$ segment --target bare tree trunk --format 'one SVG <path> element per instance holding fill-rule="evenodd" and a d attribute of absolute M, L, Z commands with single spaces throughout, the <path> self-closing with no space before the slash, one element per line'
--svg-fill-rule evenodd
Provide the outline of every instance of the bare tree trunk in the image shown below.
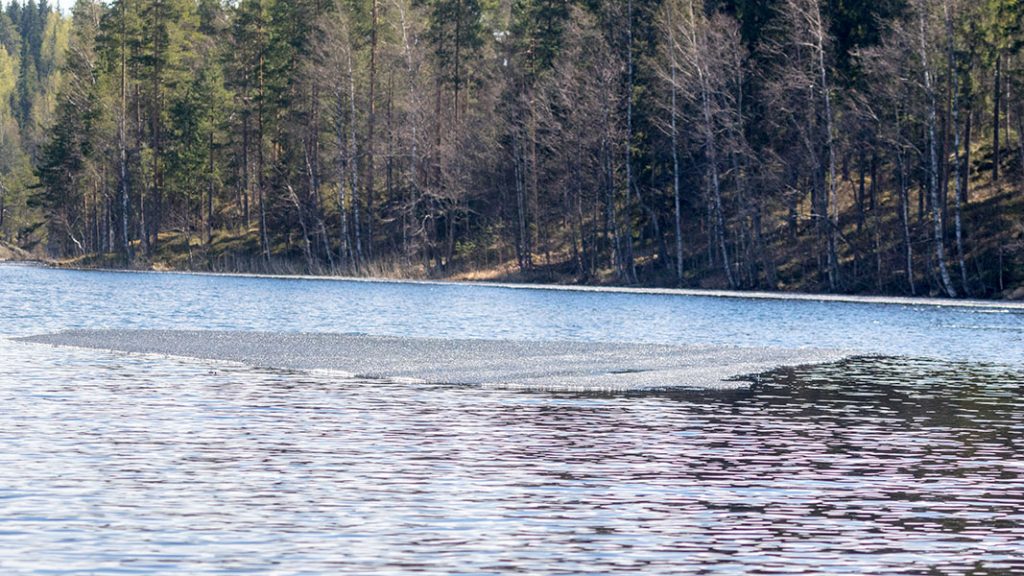
<path fill-rule="evenodd" d="M 309 110 L 310 117 L 306 158 L 307 169 L 309 181 L 309 196 L 312 204 L 314 223 L 317 229 L 318 244 L 322 243 L 322 250 L 328 261 L 329 267 L 333 270 L 333 256 L 326 230 L 323 200 L 321 193 L 321 158 L 320 141 L 321 135 L 320 80 L 318 75 L 311 83 L 310 89 Z M 316 0 L 314 4 L 314 11 L 315 21 L 319 22 L 321 14 L 321 0 Z M 320 249 L 316 253 L 317 266 L 319 270 L 320 256 Z"/>
<path fill-rule="evenodd" d="M 138 236 L 141 240 L 144 254 L 149 255 L 151 251 L 150 246 L 149 223 L 150 217 L 147 199 L 147 183 L 143 174 L 138 197 Z M 136 83 L 134 96 L 135 112 L 135 150 L 139 151 L 143 150 L 144 132 L 144 126 L 142 110 L 142 101 L 140 83 Z"/>
<path fill-rule="evenodd" d="M 376 218 L 374 211 L 375 189 L 375 147 L 376 115 L 376 81 L 378 41 L 378 0 L 371 0 L 370 60 L 368 96 L 368 112 L 366 154 L 366 175 L 365 180 L 366 192 L 365 196 L 367 205 L 366 218 L 367 233 L 366 242 L 366 249 L 367 257 L 371 259 L 374 257 L 374 222 Z"/>
<path fill-rule="evenodd" d="M 913 264 L 913 248 L 910 230 L 910 217 L 909 196 L 906 178 L 906 173 L 903 150 L 901 146 L 897 150 L 897 179 L 899 186 L 900 214 L 903 236 L 906 276 L 911 295 L 916 295 Z"/>
<path fill-rule="evenodd" d="M 1011 90 L 1011 78 L 1012 74 L 1004 71 L 1003 75 L 1003 88 L 1004 92 L 1002 97 L 1003 105 L 1002 119 L 1001 121 L 1003 128 L 1003 141 L 1006 146 L 1010 146 L 1011 138 L 1010 134 L 1012 125 Z M 1010 57 L 1008 53 L 1004 55 L 1004 69 L 1010 68 Z M 1003 152 L 1000 151 L 1000 158 Z"/>
<path fill-rule="evenodd" d="M 882 240 L 882 232 L 880 210 L 872 210 L 871 214 L 874 243 L 874 250 L 876 269 L 876 289 L 879 294 L 884 293 L 884 274 Z"/>
<path fill-rule="evenodd" d="M 91 186 L 88 193 L 88 201 L 84 196 L 82 201 L 87 203 L 88 208 L 87 212 L 89 216 L 87 223 L 88 236 L 87 239 L 87 246 L 89 251 L 95 253 L 102 253 L 102 247 L 100 242 L 97 194 L 97 190 L 95 186 Z"/>
<path fill-rule="evenodd" d="M 320 211 L 319 184 L 315 158 L 316 152 L 316 145 L 311 142 L 305 142 L 304 151 L 308 189 L 305 201 L 300 208 L 300 218 L 304 218 L 302 215 L 303 211 L 308 212 L 309 222 L 303 224 L 304 229 L 309 236 L 315 233 L 309 231 L 307 226 L 312 226 L 316 230 L 315 234 L 319 238 L 318 242 L 326 238 L 320 236 L 320 232 L 324 227 Z M 320 270 L 318 249 L 315 255 L 310 251 L 309 273 L 316 273 Z M 306 137 L 315 139 L 316 135 L 309 135 Z M 330 257 L 329 247 L 326 251 Z M 307 245 L 311 241 L 307 237 Z"/>
<path fill-rule="evenodd" d="M 337 164 L 337 198 L 340 223 L 339 254 L 340 265 L 343 273 L 348 273 L 352 260 L 352 253 L 348 221 L 347 177 L 348 147 L 345 131 L 345 106 L 342 89 L 335 87 L 336 105 L 336 119 L 335 134 L 338 151 Z"/>
<path fill-rule="evenodd" d="M 356 122 L 355 83 L 351 52 L 347 53 L 347 68 L 349 84 L 349 138 L 348 149 L 350 180 L 350 187 L 352 194 L 353 226 L 356 246 L 354 263 L 357 269 L 362 266 L 363 259 L 362 232 L 360 224 L 360 212 L 358 190 L 358 165 L 356 131 Z"/>
<path fill-rule="evenodd" d="M 385 153 L 385 190 L 386 198 L 391 199 L 395 198 L 394 189 L 394 136 L 393 113 L 394 83 L 393 85 L 393 72 L 389 70 L 386 100 L 386 105 L 385 128 L 387 139 Z M 405 217 L 403 209 L 403 222 L 402 229 L 404 234 L 405 230 L 404 219 Z M 404 250 L 404 240 L 402 246 Z"/>
<path fill-rule="evenodd" d="M 291 184 L 286 184 L 286 189 L 288 193 L 289 197 L 296 209 L 299 217 L 299 223 L 302 230 L 303 250 L 306 263 L 306 269 L 307 273 L 314 273 L 314 265 L 310 240 L 310 235 L 307 220 L 307 214 L 302 202 Z"/>
<path fill-rule="evenodd" d="M 1018 148 L 1020 163 L 1022 174 L 1024 174 L 1024 110 L 1017 108 L 1017 116 Z"/>
<path fill-rule="evenodd" d="M 208 183 L 206 198 L 205 213 L 205 242 L 209 247 L 212 243 L 213 228 L 212 224 L 213 216 L 213 198 L 215 190 L 214 175 L 214 134 L 211 129 L 209 136 Z"/>
<path fill-rule="evenodd" d="M 461 79 L 462 18 L 462 1 L 458 0 L 456 4 L 454 43 L 454 60 L 453 113 L 454 125 L 457 127 L 459 123 L 459 116 L 460 92 L 462 77 Z"/>
<path fill-rule="evenodd" d="M 442 98 L 443 82 L 439 74 L 435 74 L 434 109 L 434 120 L 433 124 L 434 130 L 433 171 L 433 184 L 435 192 L 444 190 L 444 158 L 442 152 Z M 431 198 L 429 207 L 431 228 L 428 232 L 430 249 L 434 256 L 435 266 L 439 269 L 443 267 L 442 255 L 438 248 L 439 240 L 439 233 L 437 229 L 437 215 L 440 210 L 436 198 Z"/>
<path fill-rule="evenodd" d="M 811 14 L 814 25 L 812 32 L 815 36 L 820 86 L 822 93 L 826 126 L 826 143 L 828 158 L 828 189 L 825 201 L 825 212 L 830 224 L 827 238 L 828 248 L 828 274 L 830 287 L 832 291 L 839 289 L 841 281 L 837 250 L 837 236 L 839 229 L 839 215 L 838 211 L 836 161 L 834 138 L 833 114 L 831 98 L 831 90 L 828 80 L 827 68 L 825 60 L 825 39 L 827 31 L 821 17 L 820 6 L 815 5 Z"/>
<path fill-rule="evenodd" d="M 571 207 L 574 227 L 580 243 L 580 252 L 579 271 L 584 281 L 590 278 L 592 271 L 588 264 L 587 254 L 588 250 L 587 239 L 583 215 L 583 199 L 584 191 L 581 173 L 583 169 L 583 163 L 582 142 L 577 134 L 576 143 L 576 155 L 574 164 L 575 196 L 573 206 Z"/>
<path fill-rule="evenodd" d="M 712 150 L 709 161 L 711 165 L 712 178 L 711 180 L 713 195 L 713 204 L 715 220 L 714 224 L 716 232 L 717 243 L 722 259 L 723 269 L 726 275 L 729 286 L 733 289 L 737 288 L 738 284 L 733 273 L 731 261 L 728 253 L 725 235 L 725 223 L 719 174 L 719 170 L 717 164 L 717 153 Z"/>
<path fill-rule="evenodd" d="M 759 201 L 755 206 L 754 219 L 754 227 L 755 239 L 757 243 L 761 258 L 762 264 L 764 266 L 767 284 L 770 289 L 776 289 L 778 286 L 778 276 L 776 263 L 770 251 L 764 233 L 763 219 L 764 207 Z"/>
<path fill-rule="evenodd" d="M 248 234 L 251 226 L 250 198 L 251 192 L 250 169 L 250 114 L 248 88 L 247 88 L 245 97 L 246 103 L 246 108 L 243 113 L 243 120 L 242 183 L 242 215 L 246 234 Z"/>
<path fill-rule="evenodd" d="M 540 217 L 539 200 L 539 184 L 536 99 L 532 88 L 530 88 L 527 142 L 529 146 L 529 153 L 524 155 L 524 178 L 528 177 L 528 190 L 524 213 L 527 224 L 526 254 L 528 267 L 532 269 L 534 265 L 533 258 L 534 252 L 541 250 L 541 230 L 542 222 Z"/>
<path fill-rule="evenodd" d="M 411 145 L 409 170 L 410 178 L 409 192 L 407 196 L 406 205 L 403 211 L 403 256 L 410 257 L 409 235 L 409 221 L 414 220 L 416 216 L 415 209 L 420 191 L 419 132 L 419 123 L 416 119 L 411 124 Z M 394 4 L 399 11 L 404 51 L 412 101 L 412 108 L 417 111 L 421 110 L 422 106 L 420 98 L 419 78 L 413 62 L 411 43 L 408 33 L 408 26 L 405 12 L 400 3 Z"/>
<path fill-rule="evenodd" d="M 683 280 L 683 250 L 682 227 L 681 204 L 679 147 L 678 138 L 678 113 L 677 100 L 678 96 L 677 79 L 677 66 L 675 60 L 675 52 L 673 49 L 673 60 L 671 64 L 671 139 L 673 163 L 673 185 L 674 209 L 676 277 L 677 283 L 682 284 Z"/>
<path fill-rule="evenodd" d="M 615 189 L 613 163 L 613 154 L 610 133 L 612 120 L 611 115 L 610 104 L 606 96 L 603 107 L 603 117 L 604 125 L 602 143 L 602 159 L 604 170 L 606 198 L 606 235 L 610 235 L 612 251 L 610 261 L 620 279 L 627 278 L 622 251 L 617 221 L 615 203 Z"/>
<path fill-rule="evenodd" d="M 858 155 L 858 184 L 856 201 L 857 209 L 857 225 L 856 229 L 859 236 L 865 225 L 865 212 L 866 194 L 867 190 L 866 185 L 866 176 L 867 168 L 863 149 L 861 149 Z"/>
<path fill-rule="evenodd" d="M 259 37 L 259 64 L 257 72 L 257 81 L 259 101 L 257 105 L 256 116 L 256 186 L 259 190 L 259 228 L 260 246 L 263 251 L 263 258 L 266 264 L 270 264 L 270 240 L 269 233 L 266 228 L 266 171 L 264 163 L 264 130 L 263 117 L 266 104 L 266 84 L 264 74 L 264 68 L 266 64 L 266 42 L 263 36 L 263 25 L 261 20 L 257 33 Z"/>
<path fill-rule="evenodd" d="M 152 188 L 153 216 L 150 220 L 150 225 L 152 236 L 149 247 L 151 254 L 158 250 L 160 229 L 162 225 L 163 213 L 162 168 L 161 164 L 162 150 L 162 88 L 163 84 L 161 63 L 163 55 L 159 39 L 153 38 L 154 62 L 151 77 L 153 96 L 150 112 L 152 152 Z M 158 7 L 153 9 L 154 19 L 154 28 L 158 28 L 162 10 Z"/>
<path fill-rule="evenodd" d="M 964 133 L 964 143 L 963 176 L 962 187 L 959 193 L 961 200 L 963 204 L 968 204 L 970 200 L 971 157 L 972 127 L 973 114 L 972 95 L 968 100 L 966 113 Z"/>
<path fill-rule="evenodd" d="M 967 273 L 963 240 L 962 214 L 960 193 L 961 185 L 961 170 L 959 112 L 960 107 L 959 98 L 959 81 L 958 60 L 956 56 L 953 21 L 948 0 L 944 0 L 943 5 L 946 24 L 947 40 L 948 66 L 950 70 L 952 97 L 951 110 L 952 116 L 954 147 L 954 188 L 955 208 L 954 213 L 956 244 L 958 263 L 961 274 L 961 286 L 968 297 L 971 293 Z"/>
<path fill-rule="evenodd" d="M 529 260 L 527 254 L 527 232 L 525 208 L 525 195 L 523 179 L 524 180 L 521 154 L 518 142 L 514 142 L 513 146 L 514 180 L 516 195 L 517 237 L 517 255 L 520 271 L 524 271 L 528 269 Z"/>
<path fill-rule="evenodd" d="M 563 200 L 563 204 L 561 212 L 562 222 L 562 229 L 569 229 L 569 238 L 571 246 L 571 253 L 577 277 L 581 276 L 582 272 L 582 259 L 579 242 L 580 238 L 573 218 L 574 196 L 575 186 L 565 185 L 562 190 Z M 575 174 L 575 170 L 572 165 L 571 161 L 567 160 L 564 168 L 568 174 Z"/>
<path fill-rule="evenodd" d="M 633 39 L 633 0 L 628 0 L 627 17 L 627 74 L 628 78 L 627 87 L 627 125 L 625 155 L 626 182 L 625 213 L 626 217 L 625 226 L 625 267 L 628 274 L 627 278 L 630 283 L 637 283 L 637 279 L 633 247 L 632 206 L 633 174 L 632 160 L 633 132 L 633 94 L 634 84 Z"/>
<path fill-rule="evenodd" d="M 710 206 L 714 219 L 712 223 L 716 247 L 720 252 L 723 268 L 729 287 L 735 289 L 738 285 L 733 272 L 725 237 L 726 228 L 720 182 L 717 136 L 711 109 L 711 94 L 704 62 L 698 57 L 695 66 L 699 77 L 701 96 L 701 104 L 706 153 L 711 175 L 710 185 L 711 189 L 711 199 Z M 691 43 L 698 49 L 698 54 L 703 54 L 707 39 L 702 35 L 698 37 L 697 23 L 693 0 L 689 2 Z"/>
<path fill-rule="evenodd" d="M 949 297 L 953 298 L 957 297 L 957 291 L 953 285 L 945 259 L 944 232 L 944 224 L 941 205 L 939 201 L 938 186 L 939 173 L 936 126 L 937 122 L 937 108 L 935 91 L 933 86 L 927 48 L 925 25 L 925 16 L 923 12 L 919 15 L 920 21 L 920 40 L 921 60 L 923 65 L 925 88 L 929 99 L 928 120 L 927 124 L 928 132 L 930 168 L 928 179 L 929 198 L 931 203 L 933 222 L 933 239 L 935 246 L 934 255 L 939 272 L 943 287 Z"/>
<path fill-rule="evenodd" d="M 871 184 L 869 188 L 869 210 L 874 211 L 876 208 L 876 203 L 878 200 L 878 192 L 879 188 L 878 177 L 878 168 L 879 160 L 877 151 L 873 149 L 872 151 L 871 170 Z"/>
<path fill-rule="evenodd" d="M 996 57 L 994 78 L 993 109 L 993 157 L 992 178 L 993 182 L 998 182 L 1000 175 L 1000 158 L 1001 145 L 1000 140 L 1001 118 L 1002 72 L 1002 53 L 997 53 Z"/>
<path fill-rule="evenodd" d="M 131 260 L 130 237 L 129 227 L 130 209 L 128 174 L 127 141 L 127 89 L 127 25 L 126 21 L 128 0 L 122 0 L 121 5 L 120 73 L 120 108 L 118 120 L 119 187 L 119 192 L 121 204 L 121 227 L 123 256 L 127 264 Z"/>

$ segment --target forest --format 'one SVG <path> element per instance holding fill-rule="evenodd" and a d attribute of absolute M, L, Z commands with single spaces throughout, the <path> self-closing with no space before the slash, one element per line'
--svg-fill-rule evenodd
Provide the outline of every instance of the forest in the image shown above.
<path fill-rule="evenodd" d="M 517 279 L 525 281 L 975 297 L 1024 296 L 1024 5 L 1020 0 L 153 0 L 77 0 L 72 7 L 18 0 L 5 3 L 0 20 L 0 240 L 74 265 L 377 276 Z"/>

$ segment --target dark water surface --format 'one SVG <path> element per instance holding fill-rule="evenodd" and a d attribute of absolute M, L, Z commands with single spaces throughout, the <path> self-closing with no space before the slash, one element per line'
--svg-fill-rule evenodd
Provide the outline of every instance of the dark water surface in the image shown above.
<path fill-rule="evenodd" d="M 1019 313 L 811 302 L 764 302 L 618 294 L 576 294 L 449 286 L 413 286 L 51 271 L 0 265 L 0 574 L 177 574 L 594 573 L 709 574 L 849 573 L 854 574 L 1024 574 L 1024 318 Z M 261 371 L 228 364 L 45 347 L 5 339 L 68 328 L 129 328 L 275 330 L 436 337 L 840 347 L 891 356 L 858 358 L 836 365 L 780 372 L 752 390 L 714 394 L 588 396 L 343 380 L 326 375 Z"/>

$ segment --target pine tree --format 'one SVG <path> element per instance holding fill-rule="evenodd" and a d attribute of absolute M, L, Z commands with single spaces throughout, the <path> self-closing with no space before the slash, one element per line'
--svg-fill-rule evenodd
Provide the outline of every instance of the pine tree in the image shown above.
<path fill-rule="evenodd" d="M 74 24 L 72 48 L 69 52 L 52 135 L 43 148 L 38 171 L 41 187 L 39 202 L 46 212 L 49 226 L 49 249 L 54 254 L 81 253 L 98 248 L 89 242 L 89 218 L 86 191 L 94 188 L 96 183 L 90 183 L 91 173 L 90 166 L 95 160 L 98 137 L 97 126 L 102 114 L 96 74 L 97 55 L 94 47 L 98 23 L 97 6 L 92 0 L 79 0 L 74 9 Z"/>

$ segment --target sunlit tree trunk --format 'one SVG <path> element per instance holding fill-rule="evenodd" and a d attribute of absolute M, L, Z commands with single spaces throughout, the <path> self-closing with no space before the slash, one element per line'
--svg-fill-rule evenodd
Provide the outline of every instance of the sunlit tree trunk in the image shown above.
<path fill-rule="evenodd" d="M 961 162 L 960 119 L 960 92 L 958 62 L 955 47 L 954 29 L 949 0 L 943 0 L 943 5 L 946 27 L 948 64 L 952 86 L 952 102 L 951 106 L 954 155 L 954 211 L 956 244 L 958 263 L 961 275 L 961 285 L 966 295 L 970 296 L 970 288 L 968 280 L 964 250 L 961 199 L 960 195 L 962 172 Z"/>
<path fill-rule="evenodd" d="M 933 85 L 928 53 L 928 47 L 926 39 L 926 17 L 923 6 L 919 18 L 920 46 L 920 55 L 923 68 L 924 84 L 928 101 L 927 122 L 930 169 L 928 176 L 928 186 L 933 222 L 933 229 L 934 255 L 944 290 L 949 297 L 957 298 L 957 291 L 953 285 L 945 259 L 944 224 L 938 190 L 939 169 L 938 158 L 937 125 L 937 108 L 935 90 Z"/>

